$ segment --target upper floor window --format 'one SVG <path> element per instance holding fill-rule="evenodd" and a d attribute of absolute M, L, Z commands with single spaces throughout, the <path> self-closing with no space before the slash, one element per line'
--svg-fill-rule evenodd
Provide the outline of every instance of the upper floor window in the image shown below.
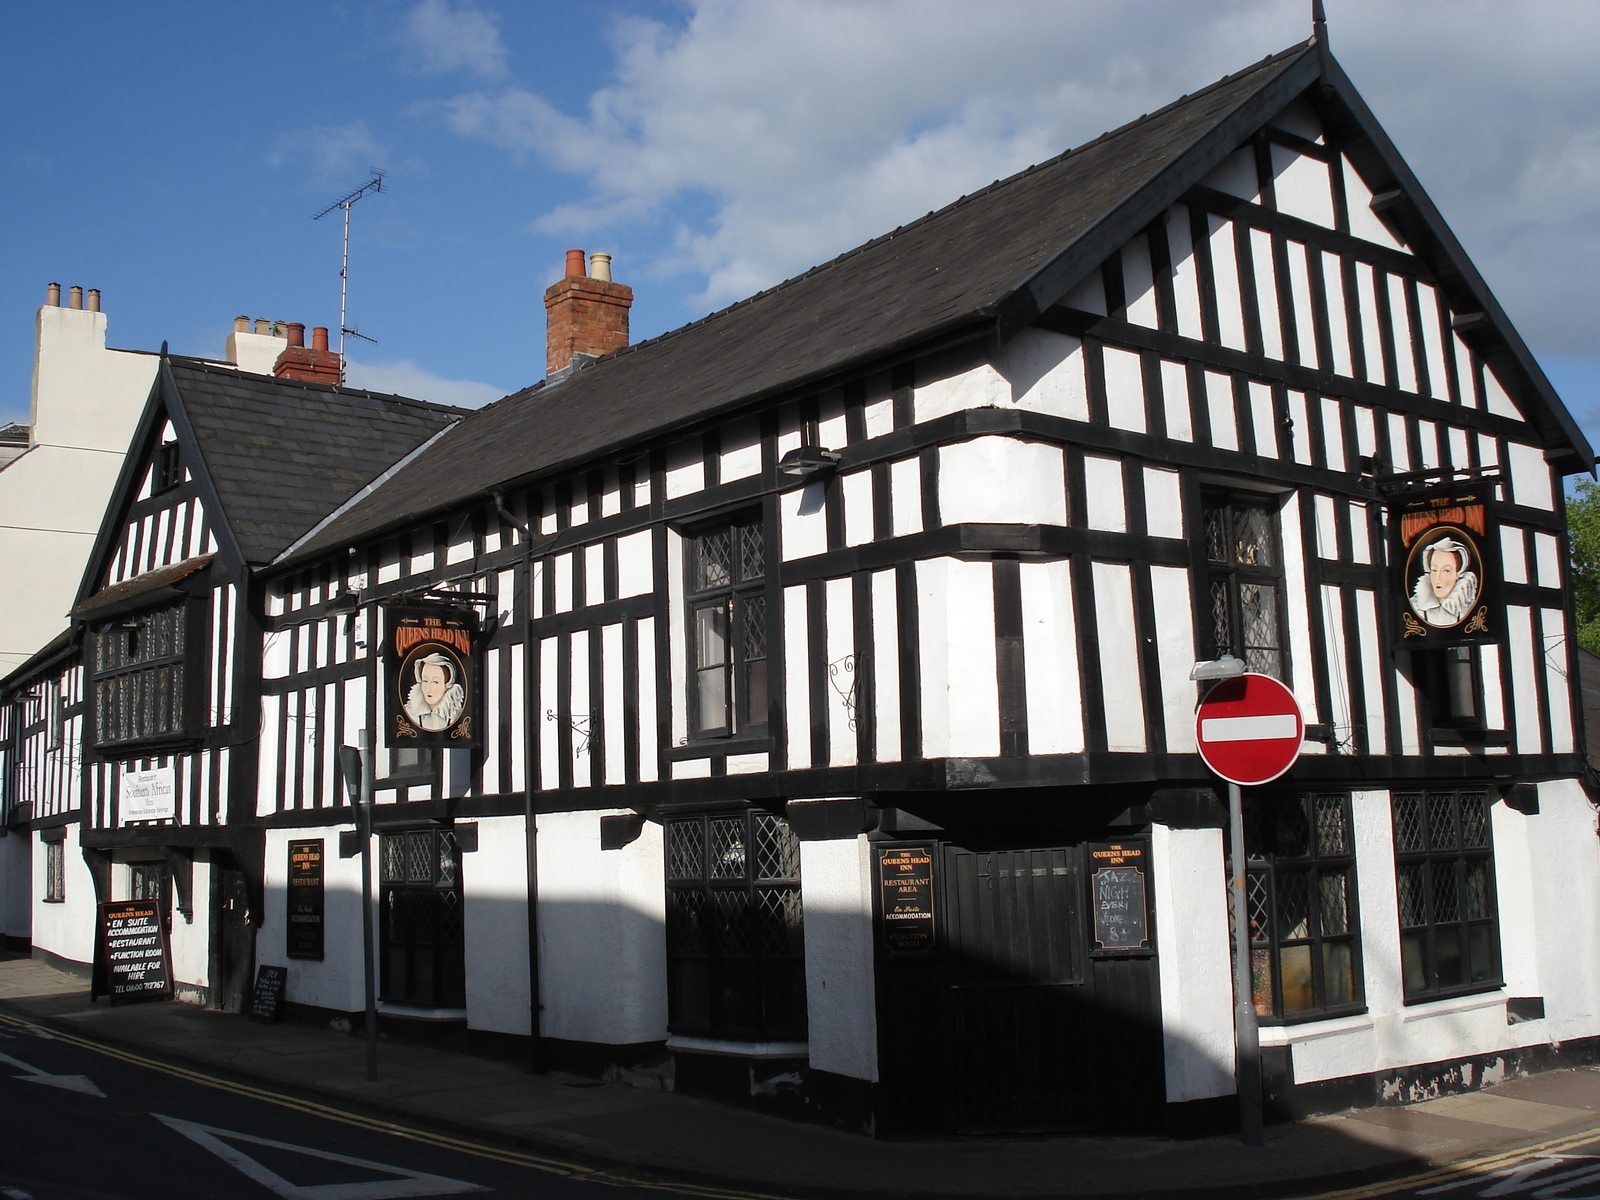
<path fill-rule="evenodd" d="M 1480 729 L 1483 723 L 1476 647 L 1461 646 L 1411 651 L 1412 680 L 1423 701 L 1424 717 L 1430 727 L 1436 729 Z"/>
<path fill-rule="evenodd" d="M 163 443 L 158 449 L 155 458 L 152 481 L 152 493 L 159 493 L 175 487 L 183 481 L 184 475 L 178 444 L 176 441 Z"/>
<path fill-rule="evenodd" d="M 748 514 L 702 530 L 688 538 L 687 604 L 690 640 L 690 720 L 694 737 L 722 737 L 763 731 L 767 723 L 767 634 L 763 527 L 757 514 Z"/>
<path fill-rule="evenodd" d="M 1213 492 L 1204 496 L 1205 551 L 1210 605 L 1209 620 L 1202 618 L 1201 643 L 1213 657 L 1226 653 L 1242 659 L 1250 671 L 1285 679 L 1285 647 L 1282 616 L 1283 570 L 1276 502 L 1272 497 L 1240 493 Z"/>
<path fill-rule="evenodd" d="M 96 744 L 104 746 L 186 736 L 194 732 L 186 676 L 185 657 L 190 611 L 186 602 L 110 619 L 101 625 L 93 638 L 91 690 Z"/>

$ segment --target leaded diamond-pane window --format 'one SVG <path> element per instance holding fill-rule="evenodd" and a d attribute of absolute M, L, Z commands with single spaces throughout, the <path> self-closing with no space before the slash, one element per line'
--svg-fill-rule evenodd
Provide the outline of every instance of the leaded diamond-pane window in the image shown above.
<path fill-rule="evenodd" d="M 183 737 L 193 733 L 185 659 L 191 613 L 188 601 L 104 621 L 95 631 L 92 652 L 93 680 L 91 685 L 96 743 L 101 747 Z"/>
<path fill-rule="evenodd" d="M 380 834 L 379 841 L 380 885 L 380 996 L 384 1001 L 440 1008 L 459 1008 L 465 1005 L 464 916 L 459 847 L 451 831 L 440 827 Z"/>
<path fill-rule="evenodd" d="M 691 663 L 690 710 L 695 737 L 721 737 L 760 732 L 767 724 L 767 630 L 766 625 L 764 532 L 758 516 L 750 514 L 702 531 L 688 539 L 689 587 L 687 598 Z"/>
<path fill-rule="evenodd" d="M 1277 503 L 1271 498 L 1243 493 L 1206 493 L 1204 515 L 1211 609 L 1209 621 L 1202 619 L 1200 632 L 1204 650 L 1214 657 L 1226 653 L 1244 659 L 1248 670 L 1286 679 L 1282 617 L 1283 580 L 1277 528 Z"/>
<path fill-rule="evenodd" d="M 1359 946 L 1354 905 L 1354 858 L 1349 794 L 1321 793 L 1296 796 L 1251 794 L 1245 804 L 1245 834 L 1248 859 L 1247 895 L 1251 927 L 1253 1001 L 1260 1017 L 1288 1021 L 1309 1019 L 1358 1008 L 1362 1001 Z"/>
<path fill-rule="evenodd" d="M 750 1039 L 791 1040 L 805 1036 L 805 1016 L 799 843 L 785 821 L 773 813 L 749 809 L 671 818 L 665 825 L 668 864 L 667 935 L 670 1028 L 677 1033 Z"/>
<path fill-rule="evenodd" d="M 1392 801 L 1394 825 L 1403 989 L 1407 1003 L 1496 988 L 1501 983 L 1493 856 L 1487 794 L 1480 792 L 1434 792 L 1397 793 Z"/>

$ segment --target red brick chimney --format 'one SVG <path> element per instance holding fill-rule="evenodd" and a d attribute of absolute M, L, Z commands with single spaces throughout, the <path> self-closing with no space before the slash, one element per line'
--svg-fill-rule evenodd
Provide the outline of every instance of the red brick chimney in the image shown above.
<path fill-rule="evenodd" d="M 287 327 L 288 335 L 288 346 L 278 357 L 272 373 L 277 377 L 301 381 L 337 385 L 341 382 L 341 361 L 339 353 L 329 350 L 327 327 L 314 327 L 312 331 L 312 345 L 308 350 L 304 343 L 305 326 L 301 323 L 289 323 Z"/>
<path fill-rule="evenodd" d="M 545 297 L 547 316 L 547 374 L 552 375 L 570 365 L 575 355 L 600 356 L 626 346 L 629 340 L 629 310 L 633 301 L 632 288 L 611 281 L 609 254 L 593 254 L 589 274 L 585 270 L 585 252 L 579 249 L 567 251 L 566 277 L 546 290 Z"/>

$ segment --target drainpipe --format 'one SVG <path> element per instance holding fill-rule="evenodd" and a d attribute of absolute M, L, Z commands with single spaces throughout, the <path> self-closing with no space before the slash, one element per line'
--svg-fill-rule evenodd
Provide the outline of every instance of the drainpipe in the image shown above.
<path fill-rule="evenodd" d="M 539 944 L 537 834 L 534 799 L 536 787 L 534 748 L 535 720 L 535 667 L 532 624 L 533 603 L 532 586 L 533 535 L 529 526 L 517 520 L 506 507 L 503 491 L 496 489 L 491 493 L 499 516 L 518 531 L 524 548 L 522 576 L 526 582 L 526 613 L 524 623 L 524 800 L 530 1014 L 530 1042 L 529 1071 L 540 1074 L 543 1070 L 541 977 Z"/>

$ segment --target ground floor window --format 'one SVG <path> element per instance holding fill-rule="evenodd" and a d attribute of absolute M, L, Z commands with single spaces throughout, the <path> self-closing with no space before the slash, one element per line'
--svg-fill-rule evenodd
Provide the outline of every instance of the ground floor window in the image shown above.
<path fill-rule="evenodd" d="M 679 816 L 666 821 L 668 892 L 669 1023 L 673 1033 L 745 1039 L 794 1040 L 806 1035 L 799 842 L 782 817 L 758 810 Z"/>
<path fill-rule="evenodd" d="M 1392 798 L 1404 994 L 1408 1003 L 1497 987 L 1501 984 L 1496 892 L 1488 794 L 1475 791 L 1396 792 Z"/>
<path fill-rule="evenodd" d="M 464 924 L 459 851 L 453 834 L 447 829 L 433 828 L 380 834 L 380 920 L 381 957 L 380 996 L 384 1001 L 430 1007 L 457 1008 L 465 1006 Z"/>
<path fill-rule="evenodd" d="M 1293 1020 L 1357 1009 L 1362 1004 L 1361 969 L 1355 912 L 1356 873 L 1349 793 L 1317 793 L 1301 795 L 1250 795 L 1245 806 L 1249 906 L 1252 948 L 1252 986 L 1255 1009 L 1264 1018 Z"/>
<path fill-rule="evenodd" d="M 129 864 L 130 889 L 129 898 L 133 900 L 148 900 L 157 902 L 164 929 L 170 934 L 170 918 L 171 870 L 167 863 L 142 862 Z"/>
<path fill-rule="evenodd" d="M 64 841 L 45 843 L 45 887 L 43 901 L 52 903 L 63 902 L 65 898 L 64 875 Z"/>

